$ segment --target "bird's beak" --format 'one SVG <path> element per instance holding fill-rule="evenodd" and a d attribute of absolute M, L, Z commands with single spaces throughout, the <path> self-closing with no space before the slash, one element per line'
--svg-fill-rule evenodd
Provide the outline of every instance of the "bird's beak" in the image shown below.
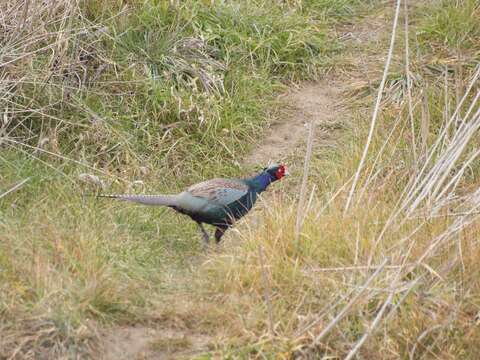
<path fill-rule="evenodd" d="M 290 174 L 287 169 L 285 169 L 284 176 L 289 176 Z"/>

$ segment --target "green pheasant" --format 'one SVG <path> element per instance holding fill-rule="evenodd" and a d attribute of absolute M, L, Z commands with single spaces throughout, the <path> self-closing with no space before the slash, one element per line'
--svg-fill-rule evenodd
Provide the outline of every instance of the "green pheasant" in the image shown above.
<path fill-rule="evenodd" d="M 181 193 L 172 195 L 99 195 L 100 197 L 113 198 L 121 200 L 156 206 L 166 206 L 188 216 L 197 223 L 202 233 L 205 243 L 208 244 L 210 237 L 202 224 L 209 224 L 216 227 L 215 236 L 216 242 L 219 243 L 226 230 L 251 210 L 261 192 L 265 191 L 271 183 L 281 179 L 288 174 L 285 166 L 275 164 L 266 168 L 255 176 L 243 179 L 227 179 L 219 178 L 209 180 L 193 185 Z"/>

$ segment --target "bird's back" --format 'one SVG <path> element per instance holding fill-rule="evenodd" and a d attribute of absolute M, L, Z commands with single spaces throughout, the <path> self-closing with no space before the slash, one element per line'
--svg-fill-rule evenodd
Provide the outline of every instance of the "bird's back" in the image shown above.
<path fill-rule="evenodd" d="M 256 199 L 256 194 L 252 194 L 251 190 L 248 185 L 240 180 L 224 179 L 219 178 L 206 181 L 193 185 L 178 196 L 178 210 L 190 216 L 197 221 L 213 224 L 222 224 L 231 223 L 234 219 L 238 219 L 247 213 L 253 205 Z"/>

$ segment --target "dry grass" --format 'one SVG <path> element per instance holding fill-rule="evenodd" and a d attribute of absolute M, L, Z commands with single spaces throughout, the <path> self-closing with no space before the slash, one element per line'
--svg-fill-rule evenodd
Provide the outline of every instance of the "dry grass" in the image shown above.
<path fill-rule="evenodd" d="M 376 357 L 386 353 L 388 358 L 397 358 L 407 351 L 425 353 L 425 347 L 432 346 L 435 354 L 446 354 L 453 358 L 473 356 L 478 336 L 475 326 L 478 309 L 478 274 L 476 263 L 479 250 L 476 238 L 480 229 L 475 223 L 468 226 L 456 217 L 443 217 L 432 220 L 414 219 L 394 230 L 385 232 L 381 241 L 377 241 L 383 226 L 393 208 L 385 204 L 376 203 L 375 210 L 366 214 L 363 207 L 354 209 L 344 218 L 342 214 L 342 201 L 337 201 L 320 215 L 314 210 L 307 212 L 299 242 L 295 242 L 295 208 L 281 209 L 264 215 L 264 223 L 252 233 L 245 230 L 241 246 L 229 249 L 228 254 L 216 257 L 202 267 L 202 272 L 207 274 L 205 281 L 201 281 L 201 287 L 209 290 L 201 294 L 216 301 L 231 317 L 232 328 L 242 329 L 242 342 L 260 353 L 319 354 L 334 356 L 345 355 L 366 332 L 371 338 L 361 350 L 361 355 Z M 264 296 L 265 282 L 262 278 L 262 264 L 256 249 L 260 243 L 263 248 L 271 293 L 269 303 Z M 274 319 L 274 337 L 269 336 L 268 323 L 270 317 Z M 314 201 L 312 209 L 320 208 L 323 203 Z M 431 340 L 443 338 L 441 343 L 430 345 Z M 273 315 L 268 316 L 268 303 L 273 309 Z M 233 332 L 232 338 L 241 334 Z M 466 331 L 469 335 L 459 336 Z"/>
<path fill-rule="evenodd" d="M 2 122 L 0 126 L 2 173 L 0 199 L 0 358 L 86 358 L 95 353 L 99 326 L 129 322 L 160 323 L 171 328 L 215 334 L 217 341 L 209 355 L 236 358 L 317 358 L 321 357 L 406 358 L 475 358 L 480 337 L 479 222 L 480 208 L 478 146 L 480 125 L 478 4 L 473 1 L 429 1 L 398 8 L 409 12 L 408 32 L 392 51 L 391 71 L 354 87 L 351 110 L 356 120 L 336 146 L 319 154 L 307 152 L 301 196 L 273 195 L 257 214 L 256 226 L 241 225 L 236 245 L 227 244 L 223 250 L 203 257 L 192 227 L 160 210 L 140 211 L 81 198 L 77 176 L 99 185 L 127 189 L 156 180 L 155 190 L 164 190 L 168 182 L 176 180 L 175 187 L 218 171 L 234 174 L 239 170 L 225 165 L 247 150 L 249 140 L 261 126 L 258 120 L 282 81 L 313 77 L 335 66 L 328 58 L 339 44 L 324 36 L 325 19 L 340 11 L 340 20 L 352 17 L 355 1 L 295 2 L 245 2 L 245 8 L 223 5 L 218 13 L 197 2 L 166 4 L 158 8 L 134 2 L 131 8 L 112 0 L 109 12 L 95 2 L 55 1 L 47 6 L 31 1 L 4 2 L 0 5 L 3 47 L 0 53 Z M 175 340 L 151 344 L 169 352 L 189 344 L 182 336 Z M 375 94 L 379 96 L 370 132 L 364 114 Z M 197 171 L 192 165 L 203 159 L 206 165 Z M 390 4 L 379 12 L 391 14 Z M 180 18 L 170 17 L 173 6 Z M 384 91 L 371 90 L 384 83 Z"/>
<path fill-rule="evenodd" d="M 303 219 L 299 240 L 295 240 L 298 226 L 297 203 L 287 196 L 269 200 L 261 217 L 262 223 L 253 229 L 242 229 L 238 245 L 210 259 L 201 269 L 203 279 L 199 279 L 199 293 L 213 301 L 230 316 L 232 346 L 224 346 L 219 353 L 226 357 L 259 358 L 272 355 L 283 358 L 361 357 L 366 358 L 475 358 L 480 334 L 478 327 L 480 309 L 478 259 L 480 248 L 478 240 L 480 205 L 478 182 L 480 109 L 478 77 L 480 69 L 473 58 L 454 59 L 451 67 L 447 64 L 440 82 L 434 71 L 429 50 L 416 56 L 397 48 L 395 59 L 397 66 L 405 66 L 405 55 L 411 56 L 403 84 L 391 82 L 380 94 L 379 124 L 369 135 L 371 143 L 367 153 L 357 139 L 344 139 L 343 153 L 316 161 L 314 174 L 329 174 L 328 182 L 310 177 L 310 186 L 315 185 L 309 206 L 301 215 Z M 362 154 L 366 165 L 358 170 L 358 185 L 353 198 L 348 190 Z M 447 3 L 441 3 L 429 8 L 432 13 L 451 9 Z M 413 12 L 409 15 L 429 27 L 431 22 Z M 365 125 L 358 124 L 361 139 L 367 139 Z M 463 31 L 478 39 L 476 32 L 467 27 Z M 274 204 L 293 204 L 279 207 Z M 439 61 L 453 61 L 448 57 Z M 355 104 L 351 111 L 359 111 Z M 458 97 L 449 96 L 459 91 Z"/>

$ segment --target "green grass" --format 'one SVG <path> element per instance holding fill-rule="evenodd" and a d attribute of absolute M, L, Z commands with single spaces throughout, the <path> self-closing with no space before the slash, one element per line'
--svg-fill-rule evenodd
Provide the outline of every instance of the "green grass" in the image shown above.
<path fill-rule="evenodd" d="M 198 180 L 215 176 L 236 176 L 253 170 L 239 167 L 239 161 L 268 122 L 272 107 L 278 106 L 275 96 L 293 82 L 315 79 L 333 66 L 332 59 L 343 50 L 330 26 L 354 15 L 360 5 L 359 1 L 287 3 L 276 1 L 209 2 L 187 1 L 172 5 L 165 1 L 110 1 L 106 4 L 91 0 L 75 3 L 64 0 L 47 10 L 34 2 L 28 8 L 12 3 L 1 5 L 8 31 L 0 35 L 5 46 L 0 52 L 1 92 L 0 105 L 4 112 L 0 133 L 0 194 L 27 178 L 22 187 L 0 199 L 0 356 L 40 357 L 83 356 L 94 353 L 97 342 L 95 329 L 100 326 L 145 321 L 156 299 L 184 286 L 182 276 L 202 256 L 198 231 L 189 220 L 164 209 L 141 208 L 82 196 L 99 189 L 80 180 L 80 173 L 95 174 L 106 185 L 106 192 L 146 191 L 151 192 L 174 192 Z"/>
<path fill-rule="evenodd" d="M 475 1 L 430 1 L 411 7 L 410 17 L 417 29 L 416 36 L 411 33 L 414 135 L 409 124 L 405 73 L 402 64 L 402 46 L 398 44 L 395 67 L 387 83 L 384 106 L 360 185 L 364 185 L 366 174 L 375 174 L 359 202 L 344 216 L 345 192 L 341 192 L 322 213 L 318 213 L 342 185 L 348 182 L 358 164 L 367 131 L 365 109 L 371 105 L 373 77 L 363 90 L 367 97 L 350 98 L 353 121 L 338 134 L 336 146 L 314 154 L 309 185 L 317 188 L 297 242 L 295 232 L 297 198 L 294 190 L 300 171 L 280 189 L 293 190 L 274 199 L 285 206 L 265 206 L 255 213 L 258 225 L 240 224 L 239 234 L 218 253 L 203 254 L 197 229 L 189 220 L 164 209 L 138 207 L 82 196 L 99 189 L 78 179 L 83 172 L 99 176 L 109 192 L 173 192 L 201 179 L 216 176 L 236 176 L 254 170 L 239 165 L 279 104 L 275 97 L 293 83 L 321 78 L 325 72 L 334 71 L 348 79 L 350 68 L 340 65 L 348 43 L 336 33 L 334 25 L 361 22 L 366 9 L 386 14 L 391 8 L 382 3 L 353 0 L 289 1 L 248 0 L 239 2 L 209 1 L 143 1 L 102 3 L 92 0 L 74 6 L 66 0 L 47 10 L 32 3 L 26 20 L 20 10 L 9 12 L 5 23 L 12 31 L 0 34 L 6 46 L 0 50 L 0 78 L 0 107 L 4 112 L 0 129 L 0 195 L 24 179 L 30 179 L 18 189 L 0 199 L 0 356 L 47 358 L 97 356 L 99 329 L 110 326 L 145 323 L 212 335 L 211 352 L 203 356 L 230 358 L 285 358 L 323 354 L 343 358 L 366 331 L 388 296 L 393 270 L 383 271 L 328 336 L 314 345 L 314 339 L 351 298 L 372 272 L 363 270 L 316 271 L 323 268 L 378 264 L 384 260 L 415 262 L 456 218 L 413 219 L 400 226 L 400 215 L 379 244 L 374 242 L 405 185 L 416 174 L 411 137 L 416 136 L 418 155 L 436 140 L 446 116 L 451 114 L 478 61 L 478 6 Z M 410 287 L 412 279 L 420 281 L 404 299 L 397 293 L 391 303 L 400 307 L 360 349 L 363 358 L 423 356 L 446 356 L 450 358 L 474 358 L 480 335 L 474 324 L 479 307 L 477 222 L 424 259 L 424 264 L 402 274 L 402 285 Z M 456 193 L 468 196 L 478 185 L 478 161 L 473 161 Z M 171 341 L 152 342 L 152 351 L 175 351 L 195 343 L 185 336 Z M 421 225 L 408 256 L 401 239 Z M 391 130 L 393 134 L 377 164 L 373 164 Z M 274 335 L 269 333 L 269 306 L 273 315 Z M 461 159 L 479 146 L 474 139 Z M 307 331 L 302 331 L 320 315 L 324 316 Z M 455 174 L 463 165 L 460 160 L 450 173 Z M 264 255 L 262 266 L 258 250 L 261 244 Z M 402 121 L 392 130 L 398 115 Z"/>
<path fill-rule="evenodd" d="M 455 50 L 470 51 L 477 51 L 477 56 L 479 51 L 477 38 L 480 36 L 480 22 L 479 18 L 480 12 L 480 6 L 476 0 L 461 0 L 456 2 L 446 1 L 436 1 L 435 5 L 427 8 L 424 16 L 425 18 L 421 25 L 419 34 L 424 46 L 445 46 L 451 51 Z"/>
<path fill-rule="evenodd" d="M 47 61 L 52 62 L 42 51 L 31 62 L 32 69 L 16 67 L 17 77 L 28 76 L 20 81 L 16 90 L 18 106 L 43 110 L 18 119 L 34 134 L 33 143 L 38 136 L 48 136 L 51 129 L 55 128 L 55 139 L 64 154 L 79 153 L 85 158 L 102 166 L 137 165 L 140 161 L 170 168 L 175 164 L 188 169 L 200 158 L 217 165 L 219 161 L 226 164 L 246 151 L 252 135 L 264 124 L 264 110 L 284 81 L 313 78 L 329 63 L 329 56 L 339 50 L 335 38 L 327 39 L 327 23 L 315 20 L 315 11 L 307 15 L 300 10 L 266 2 L 247 1 L 236 5 L 217 4 L 209 5 L 191 0 L 173 8 L 165 3 L 146 2 L 117 15 L 113 14 L 98 25 L 88 27 L 84 34 L 69 37 L 64 53 L 55 58 L 51 67 L 46 66 Z M 70 24 L 73 33 L 85 27 L 86 23 L 73 18 Z M 95 15 L 96 8 L 90 1 L 84 10 L 96 19 L 106 16 Z M 12 120 L 13 135 L 26 135 L 24 127 L 17 127 Z M 46 25 L 51 31 L 58 31 L 58 23 Z M 51 38 L 34 44 L 34 49 L 46 44 Z"/>
<path fill-rule="evenodd" d="M 188 349 L 191 345 L 188 339 L 183 337 L 179 338 L 169 338 L 163 339 L 165 338 L 154 340 L 149 346 L 155 351 L 165 351 L 169 353 L 181 350 Z"/>

